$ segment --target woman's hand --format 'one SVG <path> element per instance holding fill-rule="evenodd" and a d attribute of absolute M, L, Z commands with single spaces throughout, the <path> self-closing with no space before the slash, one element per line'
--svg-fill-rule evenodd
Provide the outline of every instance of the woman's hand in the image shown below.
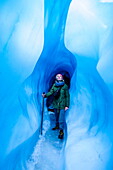
<path fill-rule="evenodd" d="M 65 111 L 66 111 L 70 108 L 67 107 L 65 107 Z"/>
<path fill-rule="evenodd" d="M 42 97 L 44 97 L 45 99 L 46 95 L 45 93 L 44 93 L 42 93 Z"/>

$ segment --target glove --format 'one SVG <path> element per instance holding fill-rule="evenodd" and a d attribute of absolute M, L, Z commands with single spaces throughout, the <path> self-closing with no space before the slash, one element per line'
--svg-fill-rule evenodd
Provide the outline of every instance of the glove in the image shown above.
<path fill-rule="evenodd" d="M 44 97 L 45 99 L 46 95 L 45 93 L 44 93 L 42 93 L 42 97 Z"/>

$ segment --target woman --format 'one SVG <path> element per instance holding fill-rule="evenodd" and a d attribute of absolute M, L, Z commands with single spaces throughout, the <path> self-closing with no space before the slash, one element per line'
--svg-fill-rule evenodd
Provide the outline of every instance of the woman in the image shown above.
<path fill-rule="evenodd" d="M 63 75 L 62 74 L 58 74 L 57 73 L 55 82 L 49 92 L 45 94 L 42 94 L 43 98 L 44 96 L 45 98 L 51 96 L 49 95 L 53 95 L 54 96 L 52 106 L 53 104 L 56 120 L 56 126 L 53 128 L 51 129 L 54 130 L 59 129 L 59 134 L 58 138 L 63 139 L 64 133 L 65 116 L 65 111 L 69 109 L 70 99 L 70 97 L 68 87 L 65 83 L 63 77 Z"/>

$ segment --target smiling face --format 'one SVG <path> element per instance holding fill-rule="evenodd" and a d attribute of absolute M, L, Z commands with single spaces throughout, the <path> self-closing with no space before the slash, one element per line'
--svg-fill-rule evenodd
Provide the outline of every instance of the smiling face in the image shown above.
<path fill-rule="evenodd" d="M 63 76 L 61 74 L 57 74 L 56 76 L 56 80 L 61 81 L 59 80 L 63 80 Z"/>

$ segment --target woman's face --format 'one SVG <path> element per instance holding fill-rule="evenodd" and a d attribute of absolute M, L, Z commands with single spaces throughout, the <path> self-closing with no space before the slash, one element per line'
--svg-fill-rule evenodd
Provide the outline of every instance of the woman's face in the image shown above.
<path fill-rule="evenodd" d="M 63 80 L 63 76 L 61 74 L 57 74 L 56 77 L 56 79 L 60 81 L 61 80 Z"/>

